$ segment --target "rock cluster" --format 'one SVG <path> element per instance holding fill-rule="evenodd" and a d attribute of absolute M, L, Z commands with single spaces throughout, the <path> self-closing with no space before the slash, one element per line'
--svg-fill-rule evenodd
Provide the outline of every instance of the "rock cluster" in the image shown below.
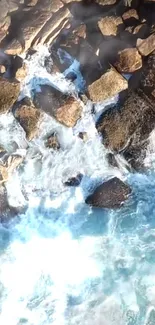
<path fill-rule="evenodd" d="M 116 106 L 108 108 L 97 121 L 96 127 L 102 138 L 102 142 L 115 162 L 115 155 L 120 153 L 132 169 L 142 169 L 150 134 L 155 126 L 155 110 L 154 106 L 155 92 L 155 0 L 149 0 L 15 0 L 0 0 L 0 114 L 11 112 L 25 133 L 27 141 L 32 141 L 38 134 L 43 112 L 49 115 L 61 124 L 69 128 L 74 127 L 83 114 L 83 103 L 90 99 L 93 105 L 119 94 L 119 101 Z M 66 54 L 79 61 L 79 68 L 85 83 L 85 87 L 77 98 L 72 95 L 64 93 L 50 85 L 42 85 L 39 92 L 34 92 L 33 98 L 18 101 L 20 90 L 20 83 L 25 77 L 27 73 L 27 68 L 20 55 L 24 53 L 31 56 L 36 51 L 39 44 L 48 46 L 51 55 L 50 59 L 54 61 L 50 72 L 64 72 L 71 64 L 69 59 L 63 60 Z M 101 185 L 86 201 L 90 205 L 109 208 L 120 207 L 130 193 L 130 188 L 119 180 L 114 178 Z M 19 167 L 23 160 L 20 156 L 11 155 L 1 147 L 0 154 L 0 175 L 1 179 L 0 196 L 5 204 L 1 204 L 2 209 L 7 206 L 5 183 L 13 170 Z M 60 145 L 56 133 L 52 133 L 44 144 L 51 149 L 60 150 Z M 78 175 L 67 181 L 65 185 L 70 186 L 79 184 L 81 179 Z M 66 78 L 72 81 L 77 79 L 76 73 L 67 73 Z M 87 143 L 87 133 L 80 132 L 78 137 Z M 127 75 L 130 74 L 130 81 Z"/>

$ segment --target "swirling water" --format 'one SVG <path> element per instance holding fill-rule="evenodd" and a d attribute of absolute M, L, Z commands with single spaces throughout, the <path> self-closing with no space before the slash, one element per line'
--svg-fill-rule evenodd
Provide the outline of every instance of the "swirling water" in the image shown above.
<path fill-rule="evenodd" d="M 28 202 L 27 212 L 10 221 L 7 225 L 0 225 L 0 324 L 7 325 L 82 325 L 155 325 L 155 198 L 154 147 L 154 132 L 151 136 L 146 163 L 149 168 L 147 174 L 130 173 L 118 155 L 119 168 L 111 168 L 106 159 L 106 152 L 95 129 L 95 118 L 109 102 L 96 106 L 96 116 L 91 114 L 91 103 L 84 107 L 84 115 L 73 130 L 66 128 L 45 115 L 40 130 L 40 135 L 28 144 L 24 132 L 16 122 L 11 114 L 0 117 L 0 141 L 10 153 L 15 151 L 25 156 L 25 165 L 13 174 L 7 185 L 9 200 L 12 205 L 23 205 L 25 201 L 25 192 Z M 114 175 L 127 181 L 133 189 L 132 197 L 126 205 L 117 211 L 108 210 L 92 209 L 84 203 L 85 198 L 97 183 Z M 29 73 L 22 86 L 21 97 L 30 93 L 42 83 L 54 84 L 62 90 L 76 94 L 76 87 L 59 74 L 52 75 L 47 72 L 43 63 L 48 51 L 44 47 L 28 62 Z M 58 132 L 61 148 L 57 153 L 44 147 L 44 137 L 54 131 Z M 69 177 L 75 175 L 80 172 L 84 175 L 80 186 L 76 188 L 65 188 L 62 183 Z M 87 131 L 90 139 L 85 143 L 77 137 L 78 131 Z M 72 62 L 72 67 L 77 67 L 77 63 Z M 117 98 L 110 101 L 111 105 Z"/>

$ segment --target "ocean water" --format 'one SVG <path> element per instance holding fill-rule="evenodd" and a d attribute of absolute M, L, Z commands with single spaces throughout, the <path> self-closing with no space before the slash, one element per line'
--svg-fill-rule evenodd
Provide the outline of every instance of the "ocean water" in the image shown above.
<path fill-rule="evenodd" d="M 93 104 L 89 103 L 83 107 L 83 115 L 81 119 L 73 129 L 66 128 L 45 114 L 43 118 L 38 137 L 28 144 L 24 132 L 14 119 L 11 113 L 0 116 L 0 143 L 11 153 L 15 152 L 25 156 L 24 164 L 11 176 L 7 185 L 7 190 L 10 204 L 14 206 L 28 205 L 27 211 L 6 224 L 0 225 L 0 324 L 5 325 L 121 325 L 155 325 L 155 175 L 154 166 L 155 152 L 154 148 L 155 140 L 154 131 L 150 137 L 150 143 L 145 163 L 149 171 L 145 174 L 135 173 L 131 174 L 121 157 L 117 157 L 119 168 L 110 167 L 106 158 L 106 151 L 95 128 L 95 121 L 103 110 L 117 101 L 117 96 L 109 101 L 96 105 L 94 115 L 91 114 Z M 45 58 L 49 55 L 47 47 L 41 47 L 31 59 L 26 61 L 28 66 L 28 75 L 22 84 L 20 98 L 32 94 L 35 89 L 39 90 L 39 84 L 51 84 L 65 92 L 74 94 L 77 98 L 77 90 L 85 84 L 78 70 L 78 62 L 71 60 L 71 70 L 77 73 L 78 77 L 75 85 L 68 81 L 60 74 L 50 74 L 44 65 Z M 85 198 L 97 184 L 113 176 L 117 176 L 128 183 L 133 189 L 131 198 L 120 210 L 93 209 L 85 204 Z M 56 152 L 46 148 L 44 144 L 45 137 L 53 132 L 57 132 L 61 148 Z M 76 176 L 78 172 L 84 175 L 80 186 L 73 188 L 64 187 L 64 183 L 69 177 Z M 88 141 L 84 142 L 77 136 L 80 131 L 88 131 Z"/>

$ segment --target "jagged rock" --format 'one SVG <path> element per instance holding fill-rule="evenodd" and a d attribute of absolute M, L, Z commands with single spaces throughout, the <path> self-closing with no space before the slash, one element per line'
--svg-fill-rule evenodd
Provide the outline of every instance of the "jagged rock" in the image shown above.
<path fill-rule="evenodd" d="M 79 132 L 78 137 L 81 138 L 85 143 L 88 139 L 88 135 L 87 132 Z"/>
<path fill-rule="evenodd" d="M 47 141 L 45 143 L 46 147 L 56 150 L 59 150 L 60 149 L 60 145 L 58 140 L 57 135 L 58 134 L 54 133 L 49 137 L 48 137 Z"/>
<path fill-rule="evenodd" d="M 96 188 L 93 194 L 89 196 L 88 197 L 85 202 L 90 205 L 94 207 L 103 208 L 111 208 L 109 209 L 117 208 L 121 207 L 124 202 L 128 199 L 130 194 L 132 193 L 130 186 L 126 184 L 116 177 L 113 178 L 105 182 Z"/>
<path fill-rule="evenodd" d="M 0 78 L 0 114 L 6 113 L 12 106 L 14 103 L 18 98 L 20 90 L 20 84 L 16 82 L 11 82 L 8 80 L 1 77 Z"/>
<path fill-rule="evenodd" d="M 123 26 L 123 21 L 121 17 L 117 17 L 113 16 L 109 17 L 108 16 L 103 18 L 98 22 L 98 26 L 101 32 L 104 36 L 109 36 L 113 35 L 116 36 L 121 26 L 122 28 Z"/>
<path fill-rule="evenodd" d="M 33 139 L 38 133 L 39 125 L 41 121 L 41 114 L 40 110 L 31 105 L 31 106 L 24 104 L 19 105 L 15 110 L 14 116 L 20 124 L 24 130 L 26 134 L 26 136 L 29 141 Z"/>
<path fill-rule="evenodd" d="M 5 156 L 4 154 L 0 162 L 0 184 L 1 184 L 5 183 L 8 179 L 9 177 L 18 166 L 22 163 L 23 159 L 24 158 L 18 155 L 14 155 L 10 156 L 6 154 Z"/>
<path fill-rule="evenodd" d="M 83 177 L 83 175 L 81 174 L 79 174 L 75 177 L 69 178 L 65 183 L 64 181 L 64 185 L 69 186 L 75 187 L 80 185 L 81 181 Z"/>
<path fill-rule="evenodd" d="M 34 101 L 35 105 L 53 117 L 59 122 L 63 124 L 68 127 L 73 127 L 81 116 L 82 111 L 82 107 L 79 101 L 78 101 L 73 97 L 62 93 L 58 90 L 50 86 L 44 85 L 46 86 L 41 86 L 41 92 L 35 94 L 34 99 Z"/>
<path fill-rule="evenodd" d="M 109 109 L 102 115 L 97 123 L 96 127 L 103 137 L 103 142 L 106 147 L 113 151 L 117 153 L 121 152 L 133 168 L 138 168 L 141 164 L 145 157 L 148 140 L 150 134 L 155 126 L 155 112 L 153 107 L 142 93 L 140 95 L 136 92 L 130 92 L 128 96 L 123 105 L 121 105 L 118 110 L 117 108 Z"/>
<path fill-rule="evenodd" d="M 112 97 L 122 91 L 128 88 L 128 84 L 127 80 L 120 75 L 112 66 L 106 73 L 102 75 L 100 79 L 97 80 L 90 85 L 88 87 L 88 95 L 93 102 L 99 102 Z"/>
<path fill-rule="evenodd" d="M 141 56 L 137 50 L 136 48 L 128 48 L 121 51 L 119 52 L 118 56 L 118 60 L 115 64 L 115 66 L 119 72 L 124 73 L 131 73 L 141 68 L 142 66 L 142 60 Z"/>
<path fill-rule="evenodd" d="M 137 48 L 141 55 L 146 56 L 147 56 L 152 52 L 155 50 L 155 33 L 153 34 L 151 34 L 148 38 L 144 39 L 138 39 L 137 41 L 137 45 L 136 43 Z"/>

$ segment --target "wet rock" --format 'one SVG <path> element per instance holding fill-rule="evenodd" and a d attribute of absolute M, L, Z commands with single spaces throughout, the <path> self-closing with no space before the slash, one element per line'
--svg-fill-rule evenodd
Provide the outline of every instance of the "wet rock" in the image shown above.
<path fill-rule="evenodd" d="M 87 132 L 82 131 L 84 132 L 79 132 L 78 137 L 81 138 L 85 143 L 88 139 L 88 135 Z"/>
<path fill-rule="evenodd" d="M 148 98 L 148 99 L 152 101 L 152 105 L 154 106 L 155 92 L 155 52 L 153 52 L 153 53 L 149 55 L 145 62 L 143 66 L 142 74 L 140 80 L 139 87 L 145 94 Z"/>
<path fill-rule="evenodd" d="M 116 36 L 119 31 L 120 27 L 123 28 L 123 21 L 121 17 L 117 17 L 113 16 L 109 17 L 108 16 L 103 18 L 98 22 L 98 26 L 101 32 L 104 36 L 112 36 L 110 35 Z"/>
<path fill-rule="evenodd" d="M 41 114 L 40 110 L 31 105 L 30 107 L 28 104 L 19 104 L 19 105 L 15 110 L 14 115 L 17 120 L 20 124 L 24 130 L 26 134 L 27 139 L 30 141 L 38 134 L 39 129 L 39 125 L 41 121 Z"/>
<path fill-rule="evenodd" d="M 46 147 L 51 148 L 49 149 L 59 150 L 60 148 L 60 146 L 57 135 L 58 134 L 55 133 L 51 134 L 48 138 L 45 143 Z"/>
<path fill-rule="evenodd" d="M 69 178 L 64 184 L 64 185 L 69 186 L 75 187 L 80 185 L 81 181 L 83 177 L 83 175 L 81 174 L 79 174 L 75 177 Z"/>
<path fill-rule="evenodd" d="M 149 38 L 143 39 L 138 39 L 137 41 L 137 45 L 136 43 L 137 48 L 141 55 L 146 56 L 147 56 L 152 52 L 155 50 L 155 34 L 153 34 L 148 37 Z"/>
<path fill-rule="evenodd" d="M 6 183 L 9 178 L 9 177 L 18 166 L 22 163 L 23 159 L 24 158 L 18 155 L 14 155 L 10 156 L 6 154 L 5 156 L 4 154 L 0 162 L 0 184 Z"/>
<path fill-rule="evenodd" d="M 100 79 L 97 80 L 90 85 L 88 87 L 88 95 L 90 99 L 94 102 L 99 102 L 112 97 L 122 91 L 128 88 L 128 84 L 127 80 L 120 75 L 112 66 L 106 73 L 102 75 Z"/>
<path fill-rule="evenodd" d="M 128 198 L 131 193 L 131 188 L 126 184 L 116 177 L 115 177 L 105 182 L 97 187 L 93 194 L 89 196 L 88 197 L 85 202 L 90 205 L 94 207 L 103 208 L 111 208 L 109 209 L 118 208 L 122 206 L 122 205 Z"/>
<path fill-rule="evenodd" d="M 106 158 L 108 162 L 108 163 L 110 166 L 118 168 L 118 164 L 115 156 L 113 153 L 109 152 L 108 154 L 107 152 Z"/>
<path fill-rule="evenodd" d="M 11 108 L 14 103 L 18 98 L 20 90 L 20 84 L 16 82 L 11 82 L 8 80 L 1 77 L 0 78 L 0 114 L 6 113 Z"/>
<path fill-rule="evenodd" d="M 121 51 L 119 52 L 118 56 L 118 60 L 115 65 L 115 66 L 119 72 L 124 73 L 131 73 L 141 68 L 142 66 L 142 60 L 141 56 L 136 48 L 128 48 Z"/>
<path fill-rule="evenodd" d="M 135 162 L 137 161 L 137 166 L 140 166 L 144 159 L 145 154 L 148 142 L 147 142 L 150 134 L 155 126 L 155 112 L 153 107 L 147 99 L 143 93 L 139 94 L 136 92 L 130 92 L 127 98 L 123 104 L 118 107 L 112 109 L 108 109 L 101 117 L 98 122 L 96 126 L 98 130 L 102 135 L 104 145 L 108 148 L 116 153 L 122 153 L 127 160 L 132 164 L 133 168 L 136 166 Z"/>
<path fill-rule="evenodd" d="M 68 127 L 72 127 L 76 124 L 77 120 L 81 117 L 82 109 L 81 103 L 78 101 L 72 96 L 67 95 L 62 93 L 58 90 L 50 86 L 45 85 L 47 86 L 41 86 L 41 92 L 35 94 L 34 101 L 35 105 L 41 109 L 45 112 L 53 117 L 59 122 L 63 124 Z"/>

